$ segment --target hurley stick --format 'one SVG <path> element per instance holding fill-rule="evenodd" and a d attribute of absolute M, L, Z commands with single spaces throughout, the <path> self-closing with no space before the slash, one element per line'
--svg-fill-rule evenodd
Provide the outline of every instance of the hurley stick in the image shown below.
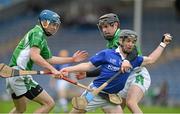
<path fill-rule="evenodd" d="M 7 65 L 3 63 L 1 63 L 0 66 L 0 77 L 6 78 L 18 76 L 34 75 L 36 75 L 50 74 L 48 75 L 52 74 L 50 72 L 40 71 L 34 71 L 22 70 L 18 70 L 8 66 L 9 65 Z M 62 79 L 75 85 L 84 89 L 88 89 L 86 90 L 91 91 L 93 90 L 88 87 L 82 84 L 77 82 L 77 81 L 72 80 L 64 76 L 60 79 Z"/>

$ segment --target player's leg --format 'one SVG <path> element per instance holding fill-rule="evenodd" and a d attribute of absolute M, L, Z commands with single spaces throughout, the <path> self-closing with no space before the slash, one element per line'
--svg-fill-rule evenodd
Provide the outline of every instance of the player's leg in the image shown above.
<path fill-rule="evenodd" d="M 22 113 L 26 111 L 27 99 L 26 97 L 22 96 L 21 97 L 13 98 L 13 102 L 15 107 L 9 112 L 10 114 L 13 113 Z M 14 97 L 15 95 L 16 94 L 11 95 Z"/>
<path fill-rule="evenodd" d="M 102 108 L 104 113 L 109 114 L 118 114 L 123 113 L 122 109 L 120 105 L 115 105 L 113 106 L 106 106 Z"/>
<path fill-rule="evenodd" d="M 124 109 L 126 105 L 126 101 L 128 90 L 132 81 L 132 77 L 131 74 L 128 78 L 124 87 L 123 90 L 121 90 L 118 94 L 120 95 L 122 99 L 121 108 Z"/>
<path fill-rule="evenodd" d="M 122 107 L 123 111 L 126 105 L 126 98 L 122 98 L 121 109 Z"/>
<path fill-rule="evenodd" d="M 11 96 L 13 100 L 13 102 L 15 107 L 9 112 L 12 113 L 22 113 L 26 111 L 26 107 L 27 101 L 28 100 L 24 95 L 25 92 L 26 94 L 27 90 L 27 89 L 24 82 L 23 77 L 19 76 L 20 77 L 6 78 L 6 88 L 8 92 Z M 28 78 L 28 77 L 29 76 L 25 77 Z"/>
<path fill-rule="evenodd" d="M 143 98 L 144 94 L 142 90 L 136 85 L 131 85 L 133 86 L 129 86 L 131 87 L 129 88 L 126 100 L 127 107 L 132 111 L 130 112 L 137 113 L 142 113 L 142 112 L 138 105 L 139 101 Z"/>
<path fill-rule="evenodd" d="M 41 104 L 41 107 L 36 110 L 35 113 L 47 113 L 51 111 L 55 105 L 55 103 L 51 96 L 44 90 L 39 94 L 39 95 L 34 98 L 33 97 L 33 101 L 37 102 L 37 103 Z"/>
<path fill-rule="evenodd" d="M 68 111 L 68 107 L 67 92 L 67 88 L 69 85 L 67 84 L 69 83 L 63 80 L 58 80 L 57 83 L 57 87 L 58 101 L 58 106 L 62 107 L 63 111 L 66 112 Z M 61 109 L 58 107 L 57 108 L 56 107 L 57 112 L 59 112 L 57 109 Z"/>
<path fill-rule="evenodd" d="M 137 69 L 136 71 L 131 74 L 132 75 L 130 81 L 131 79 L 131 83 L 128 90 L 126 99 L 126 103 L 128 107 L 131 111 L 131 112 L 136 113 L 142 113 L 142 112 L 139 106 L 138 105 L 138 104 L 143 97 L 145 92 L 149 88 L 151 81 L 150 76 L 146 68 L 142 67 L 144 68 L 140 68 L 139 70 Z"/>
<path fill-rule="evenodd" d="M 89 102 L 85 110 L 88 111 L 86 112 L 92 111 L 98 108 L 101 108 L 102 109 L 104 113 L 108 114 L 123 113 L 121 106 L 116 104 L 110 103 L 110 102 L 103 98 L 98 95 L 96 95 L 93 99 L 93 100 Z"/>
<path fill-rule="evenodd" d="M 40 86 L 39 86 L 37 82 L 33 80 L 32 76 L 28 75 L 26 76 L 20 76 L 6 79 L 6 82 L 7 92 L 8 90 L 11 95 L 12 93 L 12 98 L 14 99 L 14 103 L 16 108 L 13 109 L 12 112 L 14 111 L 23 112 L 26 110 L 26 106 L 27 98 L 31 100 L 33 100 L 41 104 L 42 106 L 36 111 L 39 112 L 50 112 L 50 111 L 53 107 L 54 106 L 54 102 L 52 98 L 50 97 L 46 91 L 43 91 L 43 88 Z M 18 69 L 20 69 L 17 67 L 13 67 Z"/>
<path fill-rule="evenodd" d="M 82 113 L 83 113 L 87 112 L 92 111 L 98 108 L 102 108 L 102 110 L 106 113 L 112 114 L 117 113 L 122 113 L 122 110 L 120 105 L 115 105 L 117 104 L 109 103 L 111 102 L 107 100 L 98 95 L 94 96 L 92 100 L 89 102 L 88 103 L 85 109 L 86 110 L 82 110 L 74 109 L 71 111 L 71 114 Z M 85 97 L 86 98 L 88 94 L 88 91 L 85 91 L 82 95 L 81 97 Z M 95 88 L 92 83 L 91 85 L 90 83 L 90 87 L 93 88 Z"/>

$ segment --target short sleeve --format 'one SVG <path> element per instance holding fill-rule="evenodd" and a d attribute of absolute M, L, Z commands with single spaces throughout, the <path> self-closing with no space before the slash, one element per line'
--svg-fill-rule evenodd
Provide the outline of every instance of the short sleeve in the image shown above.
<path fill-rule="evenodd" d="M 141 65 L 143 61 L 143 57 L 141 56 L 137 56 L 139 57 L 135 57 L 137 58 L 131 62 L 131 63 L 133 67 L 133 68 L 141 66 Z"/>
<path fill-rule="evenodd" d="M 43 33 L 39 31 L 40 32 L 34 32 L 31 34 L 30 41 L 30 47 L 34 47 L 33 46 L 40 48 L 41 50 L 43 47 L 42 48 L 43 44 L 42 46 L 43 40 Z"/>
<path fill-rule="evenodd" d="M 51 53 L 50 49 L 47 44 L 47 41 L 44 41 L 42 45 L 43 45 L 43 48 L 41 50 L 41 55 L 44 59 L 48 59 L 52 57 L 52 53 Z"/>
<path fill-rule="evenodd" d="M 96 53 L 96 55 L 95 55 L 90 58 L 90 62 L 95 66 L 97 67 L 103 64 L 105 59 L 105 52 L 103 51 Z"/>

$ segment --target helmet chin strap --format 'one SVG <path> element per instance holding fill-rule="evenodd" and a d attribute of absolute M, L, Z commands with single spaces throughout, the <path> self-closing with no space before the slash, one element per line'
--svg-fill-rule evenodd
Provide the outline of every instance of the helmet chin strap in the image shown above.
<path fill-rule="evenodd" d="M 48 36 L 52 36 L 52 34 L 51 33 L 44 30 L 47 37 Z"/>
<path fill-rule="evenodd" d="M 49 37 L 49 36 L 53 36 L 52 35 L 50 32 L 46 31 L 41 22 L 39 21 L 42 28 L 45 34 L 45 35 Z"/>

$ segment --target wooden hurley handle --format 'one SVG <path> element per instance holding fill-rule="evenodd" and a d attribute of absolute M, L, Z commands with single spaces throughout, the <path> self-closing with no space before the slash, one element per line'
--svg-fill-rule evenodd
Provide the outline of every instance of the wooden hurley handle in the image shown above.
<path fill-rule="evenodd" d="M 109 84 L 106 82 L 102 84 L 99 88 L 95 89 L 92 93 L 94 95 L 96 95 L 104 89 L 104 88 Z"/>
<path fill-rule="evenodd" d="M 88 87 L 82 84 L 78 83 L 77 82 L 77 86 L 82 87 L 80 88 L 86 89 L 91 92 L 94 90 L 92 89 L 91 89 Z"/>
<path fill-rule="evenodd" d="M 118 71 L 117 73 L 113 75 L 110 79 L 103 83 L 100 87 L 95 89 L 92 93 L 94 95 L 96 95 L 100 92 L 113 80 L 117 77 L 118 77 L 121 72 L 122 71 Z"/>
<path fill-rule="evenodd" d="M 17 76 L 30 75 L 45 74 L 45 72 L 43 71 L 34 71 L 22 70 L 18 70 L 8 66 L 9 65 L 3 64 L 5 63 L 0 63 L 0 73 L 1 77 L 5 77 L 5 78 Z"/>
<path fill-rule="evenodd" d="M 63 76 L 62 79 L 71 83 L 75 85 L 84 89 L 87 89 L 89 91 L 94 91 L 88 87 L 84 85 L 79 83 L 76 81 L 70 79 L 65 76 Z"/>
<path fill-rule="evenodd" d="M 37 71 L 31 71 L 19 70 L 19 75 L 35 75 L 40 73 Z"/>
<path fill-rule="evenodd" d="M 39 75 L 48 74 L 52 74 L 50 72 L 40 71 L 36 71 L 22 70 L 18 70 L 19 72 L 20 73 L 15 75 Z"/>

